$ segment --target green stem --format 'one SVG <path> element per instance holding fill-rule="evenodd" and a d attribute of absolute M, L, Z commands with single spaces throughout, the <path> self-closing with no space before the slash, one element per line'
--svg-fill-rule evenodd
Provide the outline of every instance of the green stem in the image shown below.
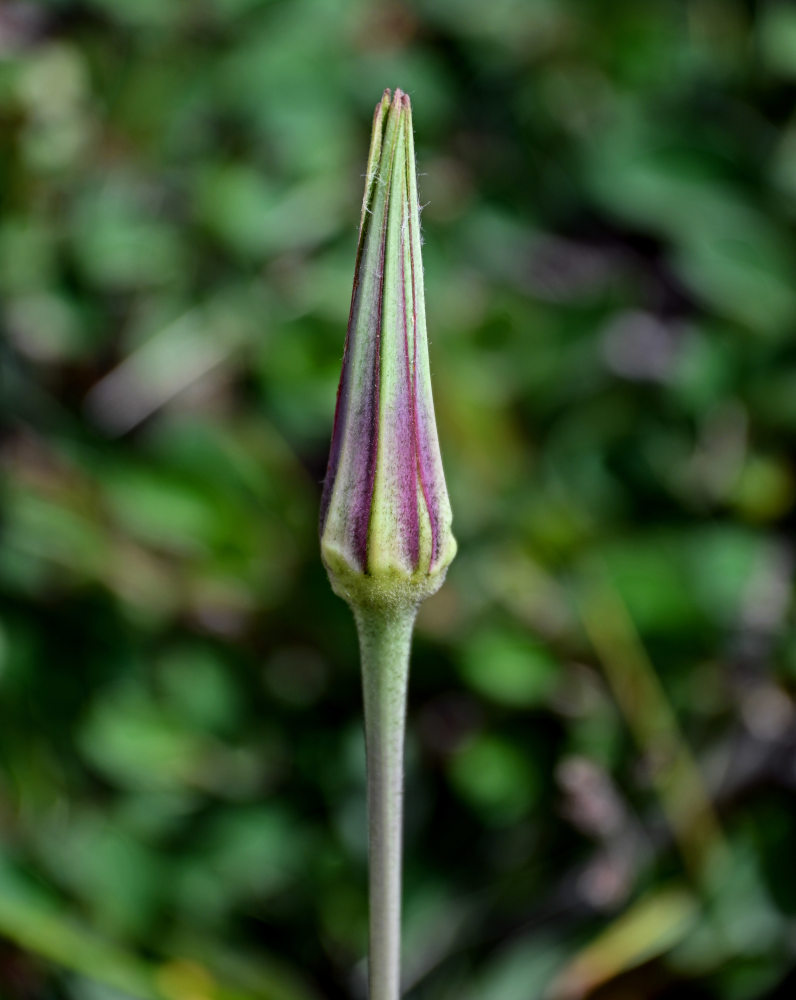
<path fill-rule="evenodd" d="M 369 1000 L 398 1000 L 400 992 L 401 890 L 403 756 L 409 657 L 416 607 L 393 610 L 354 608 L 360 644 L 363 686 L 368 782 L 370 936 L 369 953 Z"/>

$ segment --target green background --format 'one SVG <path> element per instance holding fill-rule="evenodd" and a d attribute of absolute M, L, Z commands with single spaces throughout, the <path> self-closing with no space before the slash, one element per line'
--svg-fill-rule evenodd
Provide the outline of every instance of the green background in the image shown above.
<path fill-rule="evenodd" d="M 413 101 L 423 214 L 427 307 L 438 423 L 460 550 L 444 589 L 421 610 L 409 706 L 405 885 L 408 1000 L 786 999 L 794 995 L 796 623 L 792 601 L 796 400 L 796 9 L 790 3 L 719 0 L 432 0 L 407 4 L 292 0 L 91 0 L 0 6 L 0 301 L 3 425 L 0 566 L 0 996 L 5 1000 L 336 1000 L 363 996 L 366 904 L 364 767 L 355 635 L 349 611 L 331 592 L 319 560 L 316 521 L 345 331 L 371 111 L 385 86 L 404 88 Z"/>

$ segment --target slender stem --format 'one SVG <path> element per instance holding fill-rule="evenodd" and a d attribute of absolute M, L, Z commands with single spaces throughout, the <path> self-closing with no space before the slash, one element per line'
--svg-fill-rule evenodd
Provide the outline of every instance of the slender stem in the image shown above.
<path fill-rule="evenodd" d="M 403 755 L 409 657 L 416 607 L 392 611 L 354 608 L 359 637 L 362 669 L 368 779 L 370 939 L 369 950 L 369 1000 L 398 1000 L 400 992 L 401 890 Z"/>

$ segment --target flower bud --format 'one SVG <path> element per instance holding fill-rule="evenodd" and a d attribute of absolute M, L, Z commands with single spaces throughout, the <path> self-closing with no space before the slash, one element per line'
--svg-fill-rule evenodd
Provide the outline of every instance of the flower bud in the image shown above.
<path fill-rule="evenodd" d="M 434 416 L 426 332 L 419 214 L 410 101 L 399 89 L 392 98 L 388 89 L 376 108 L 362 209 L 351 306 L 329 459 L 322 500 L 320 525 L 322 556 L 335 591 L 355 606 L 415 604 L 439 588 L 456 550 Z"/>

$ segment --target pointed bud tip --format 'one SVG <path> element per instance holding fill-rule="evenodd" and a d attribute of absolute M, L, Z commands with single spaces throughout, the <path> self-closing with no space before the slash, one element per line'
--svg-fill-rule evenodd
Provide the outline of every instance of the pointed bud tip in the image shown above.
<path fill-rule="evenodd" d="M 375 114 L 378 115 L 382 108 L 387 107 L 394 108 L 397 112 L 406 111 L 411 112 L 411 105 L 409 95 L 397 87 L 394 92 L 390 88 L 386 88 L 383 93 L 382 98 L 376 106 Z"/>

